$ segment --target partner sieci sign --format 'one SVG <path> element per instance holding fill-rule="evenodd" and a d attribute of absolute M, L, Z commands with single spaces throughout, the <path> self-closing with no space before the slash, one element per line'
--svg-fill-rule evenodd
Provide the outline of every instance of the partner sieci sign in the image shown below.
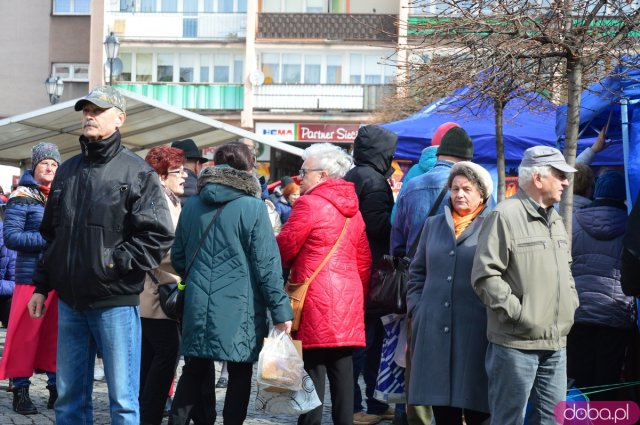
<path fill-rule="evenodd" d="M 569 425 L 629 425 L 636 424 L 640 418 L 640 409 L 636 403 L 631 401 L 565 401 L 557 404 L 554 410 L 555 418 L 558 424 Z"/>

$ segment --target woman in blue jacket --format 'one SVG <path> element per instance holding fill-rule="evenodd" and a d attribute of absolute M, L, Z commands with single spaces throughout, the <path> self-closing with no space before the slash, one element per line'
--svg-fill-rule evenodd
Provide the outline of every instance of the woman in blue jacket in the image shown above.
<path fill-rule="evenodd" d="M 32 148 L 32 169 L 26 171 L 20 179 L 18 188 L 11 193 L 6 209 L 3 232 L 4 240 L 7 247 L 17 251 L 15 270 L 15 285 L 5 346 L 0 366 L 0 379 L 13 378 L 14 387 L 13 410 L 24 415 L 36 414 L 37 410 L 29 395 L 30 378 L 35 370 L 44 370 L 48 375 L 47 387 L 50 393 L 47 408 L 52 409 L 57 398 L 56 375 L 57 326 L 58 314 L 57 295 L 53 291 L 44 303 L 46 308 L 43 320 L 31 318 L 28 312 L 27 305 L 34 291 L 32 276 L 46 244 L 39 230 L 50 188 L 60 162 L 60 155 L 56 145 L 49 143 L 41 143 Z"/>
<path fill-rule="evenodd" d="M 7 248 L 2 235 L 3 229 L 4 211 L 0 209 L 0 321 L 5 328 L 8 326 L 9 320 L 9 315 L 12 297 L 15 285 L 15 262 L 17 253 L 13 250 Z"/>

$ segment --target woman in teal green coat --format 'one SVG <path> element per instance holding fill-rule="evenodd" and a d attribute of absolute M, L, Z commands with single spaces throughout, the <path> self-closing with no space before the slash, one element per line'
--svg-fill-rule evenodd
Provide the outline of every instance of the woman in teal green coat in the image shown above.
<path fill-rule="evenodd" d="M 182 277 L 194 258 L 186 279 L 185 304 L 182 322 L 182 354 L 187 358 L 174 398 L 171 414 L 174 424 L 185 424 L 192 413 L 202 415 L 201 407 L 191 412 L 195 404 L 215 406 L 215 392 L 213 387 L 205 394 L 200 393 L 204 380 L 211 376 L 214 361 L 228 361 L 229 379 L 223 413 L 224 425 L 242 424 L 245 418 L 250 397 L 253 364 L 258 358 L 262 343 L 268 332 L 267 309 L 276 327 L 289 333 L 293 315 L 288 298 L 283 289 L 279 251 L 273 233 L 265 204 L 260 200 L 261 187 L 253 172 L 255 158 L 247 146 L 241 143 L 235 142 L 220 146 L 214 156 L 215 166 L 205 168 L 198 177 L 198 196 L 191 198 L 182 209 L 170 258 L 175 269 Z M 220 213 L 199 247 L 204 232 L 221 208 Z M 214 410 L 203 418 L 207 424 L 216 421 Z"/>

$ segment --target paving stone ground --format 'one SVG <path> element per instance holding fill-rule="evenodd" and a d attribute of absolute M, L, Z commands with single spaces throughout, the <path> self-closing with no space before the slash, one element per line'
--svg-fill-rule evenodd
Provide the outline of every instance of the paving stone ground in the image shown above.
<path fill-rule="evenodd" d="M 8 380 L 0 381 L 0 425 L 34 425 L 55 424 L 54 410 L 46 410 L 46 402 L 48 398 L 48 391 L 46 387 L 46 374 L 36 374 L 32 379 L 32 384 L 30 388 L 30 395 L 39 412 L 35 415 L 25 416 L 15 413 L 12 409 L 12 393 L 6 392 Z M 245 424 L 252 425 L 265 425 L 276 424 L 280 425 L 295 424 L 298 417 L 284 415 L 270 416 L 255 410 L 256 387 L 254 382 L 248 414 Z M 94 385 L 93 399 L 94 411 L 94 425 L 105 425 L 110 424 L 107 387 L 105 382 L 97 381 Z M 331 424 L 331 414 L 330 397 L 327 382 L 326 389 L 324 412 L 322 424 Z M 222 424 L 222 409 L 226 389 L 216 389 L 218 419 L 215 423 Z M 0 329 L 0 348 L 4 347 L 6 329 Z M 390 421 L 383 421 L 380 425 L 389 425 Z M 179 374 L 183 364 L 181 360 L 178 370 Z M 163 424 L 168 423 L 165 417 Z M 364 388 L 363 381 L 360 386 Z M 220 365 L 217 365 L 218 373 Z"/>

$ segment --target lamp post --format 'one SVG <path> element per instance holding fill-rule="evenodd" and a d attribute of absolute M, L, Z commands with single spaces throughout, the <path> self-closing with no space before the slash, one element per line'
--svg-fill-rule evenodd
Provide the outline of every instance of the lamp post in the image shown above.
<path fill-rule="evenodd" d="M 64 82 L 58 77 L 54 77 L 52 73 L 51 76 L 44 81 L 47 93 L 49 95 L 49 99 L 51 104 L 56 104 L 63 93 L 64 86 Z"/>
<path fill-rule="evenodd" d="M 118 55 L 120 43 L 117 37 L 116 37 L 112 31 L 105 39 L 104 43 L 106 55 L 109 63 L 109 85 L 112 85 L 113 79 L 113 64 Z"/>

